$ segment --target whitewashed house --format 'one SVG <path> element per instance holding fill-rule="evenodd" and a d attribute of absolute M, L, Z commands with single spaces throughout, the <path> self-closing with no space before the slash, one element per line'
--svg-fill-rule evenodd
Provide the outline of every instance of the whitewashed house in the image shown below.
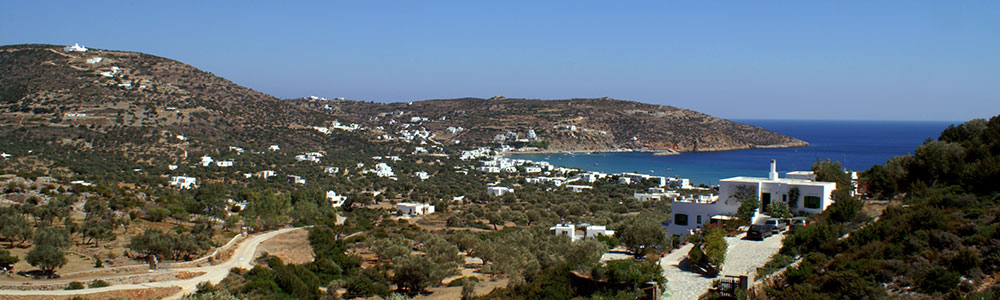
<path fill-rule="evenodd" d="M 64 47 L 63 51 L 67 52 L 85 52 L 89 50 L 86 47 L 82 46 L 77 43 L 73 44 L 75 45 Z"/>
<path fill-rule="evenodd" d="M 287 179 L 289 183 L 300 184 L 305 184 L 306 182 L 306 180 L 300 176 L 296 175 L 289 175 L 288 174 Z"/>
<path fill-rule="evenodd" d="M 599 236 L 613 236 L 616 231 L 606 229 L 606 226 L 600 225 L 581 224 L 584 228 L 584 232 L 580 233 L 576 232 L 576 225 L 572 224 L 557 224 L 554 226 L 549 228 L 549 230 L 553 230 L 556 236 L 564 235 L 569 237 L 573 241 L 579 240 L 585 238 L 593 238 Z"/>
<path fill-rule="evenodd" d="M 270 145 L 268 149 L 270 151 L 276 151 L 280 150 L 280 149 L 279 145 Z"/>
<path fill-rule="evenodd" d="M 513 193 L 514 189 L 509 187 L 495 186 L 491 186 L 487 188 L 488 195 L 495 196 L 499 197 L 509 193 Z"/>
<path fill-rule="evenodd" d="M 174 170 L 178 169 L 178 165 L 173 164 L 169 164 L 171 165 L 168 165 L 168 170 Z"/>
<path fill-rule="evenodd" d="M 234 165 L 234 161 L 230 160 L 226 160 L 222 161 L 217 161 L 216 164 L 219 167 L 231 167 Z"/>
<path fill-rule="evenodd" d="M 757 198 L 761 203 L 761 207 L 753 216 L 751 222 L 756 223 L 767 217 L 767 206 L 774 201 L 779 201 L 787 203 L 792 211 L 813 214 L 821 212 L 832 203 L 831 195 L 836 186 L 835 182 L 822 182 L 798 178 L 779 178 L 776 169 L 776 162 L 772 159 L 770 172 L 768 178 L 756 177 L 734 177 L 721 180 L 719 187 L 719 195 L 710 197 L 703 196 L 676 199 L 672 201 L 671 210 L 673 215 L 668 227 L 668 234 L 680 237 L 691 234 L 705 224 L 709 224 L 719 220 L 727 220 L 735 216 L 742 201 L 735 196 L 742 190 Z M 793 199 L 788 198 L 790 194 L 797 194 L 791 190 L 797 190 L 798 196 Z"/>
<path fill-rule="evenodd" d="M 602 225 L 589 225 L 585 227 L 585 238 L 593 238 L 599 236 L 614 236 L 615 232 L 614 230 L 610 230 L 606 229 L 606 226 Z"/>
<path fill-rule="evenodd" d="M 207 167 L 215 160 L 211 157 L 206 155 L 206 156 L 201 157 L 201 159 L 200 163 L 203 167 Z"/>
<path fill-rule="evenodd" d="M 331 190 L 326 193 L 326 199 L 330 202 L 332 206 L 336 208 L 340 207 L 346 202 L 347 198 L 347 197 L 342 195 L 338 195 L 335 191 Z"/>
<path fill-rule="evenodd" d="M 263 170 L 265 171 L 260 171 L 256 173 L 255 174 L 256 177 L 261 178 L 266 180 L 267 179 L 272 176 L 276 176 L 276 172 L 272 170 Z"/>
<path fill-rule="evenodd" d="M 402 214 L 407 215 L 422 215 L 434 213 L 435 207 L 432 205 L 424 203 L 419 203 L 403 202 L 396 205 L 396 209 Z"/>
<path fill-rule="evenodd" d="M 585 190 L 589 190 L 593 188 L 592 186 L 582 185 L 570 185 L 568 184 L 564 186 L 574 192 L 579 193 Z"/>
<path fill-rule="evenodd" d="M 339 173 L 340 170 L 339 167 L 329 166 L 331 167 L 328 167 L 324 168 L 324 172 L 330 174 L 334 174 Z"/>
<path fill-rule="evenodd" d="M 414 173 L 414 177 L 416 177 L 422 180 L 430 179 L 428 178 L 430 177 L 428 173 L 423 171 L 419 171 Z"/>
<path fill-rule="evenodd" d="M 173 176 L 169 184 L 172 186 L 176 186 L 182 189 L 189 189 L 197 187 L 197 179 L 193 177 L 181 176 Z"/>

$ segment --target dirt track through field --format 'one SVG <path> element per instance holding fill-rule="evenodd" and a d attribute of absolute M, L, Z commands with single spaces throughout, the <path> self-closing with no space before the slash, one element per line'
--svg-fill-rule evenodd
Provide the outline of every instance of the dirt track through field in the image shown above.
<path fill-rule="evenodd" d="M 139 284 L 130 284 L 116 285 L 99 288 L 91 288 L 80 290 L 33 290 L 29 291 L 15 290 L 0 290 L 0 299 L 9 299 L 22 298 L 16 296 L 27 296 L 23 298 L 37 298 L 37 296 L 50 296 L 83 295 L 115 291 L 134 290 L 138 289 L 179 287 L 180 291 L 162 299 L 180 299 L 183 295 L 193 293 L 196 289 L 196 285 L 201 282 L 208 281 L 214 284 L 218 284 L 229 274 L 231 269 L 235 267 L 249 269 L 257 248 L 263 241 L 291 231 L 304 229 L 301 227 L 288 228 L 257 234 L 243 241 L 228 260 L 222 263 L 210 266 L 174 269 L 174 271 L 205 272 L 204 274 L 192 278 L 154 282 Z"/>

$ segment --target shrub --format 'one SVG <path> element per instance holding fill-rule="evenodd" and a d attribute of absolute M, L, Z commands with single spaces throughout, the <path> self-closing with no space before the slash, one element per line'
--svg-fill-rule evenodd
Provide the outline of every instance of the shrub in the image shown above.
<path fill-rule="evenodd" d="M 85 287 L 83 283 L 75 281 L 69 283 L 67 288 L 65 289 L 68 290 L 75 290 L 84 289 Z"/>
<path fill-rule="evenodd" d="M 88 285 L 89 288 L 97 288 L 110 286 L 110 284 L 109 283 L 102 280 L 95 280 L 91 282 Z"/>

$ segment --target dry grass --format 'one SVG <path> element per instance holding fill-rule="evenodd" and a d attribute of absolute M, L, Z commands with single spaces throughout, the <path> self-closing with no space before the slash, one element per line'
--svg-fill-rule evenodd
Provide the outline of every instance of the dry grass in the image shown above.
<path fill-rule="evenodd" d="M 113 291 L 86 294 L 80 295 L 90 300 L 119 299 L 160 299 L 180 292 L 180 288 L 176 287 L 160 288 L 137 289 Z M 42 295 L 20 296 L 16 296 L 0 295 L 0 300 L 61 300 L 70 299 L 78 295 Z"/>
<path fill-rule="evenodd" d="M 312 262 L 314 259 L 313 251 L 308 240 L 308 231 L 304 230 L 295 230 L 274 237 L 267 240 L 259 245 L 254 256 L 255 258 L 265 252 L 280 259 L 286 264 L 302 264 Z"/>

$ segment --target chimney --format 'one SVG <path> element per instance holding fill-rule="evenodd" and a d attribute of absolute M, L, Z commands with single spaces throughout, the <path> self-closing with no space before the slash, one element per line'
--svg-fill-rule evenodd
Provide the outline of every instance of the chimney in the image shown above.
<path fill-rule="evenodd" d="M 777 180 L 778 178 L 778 174 L 776 170 L 776 160 L 772 159 L 771 162 L 770 167 L 769 180 Z"/>

